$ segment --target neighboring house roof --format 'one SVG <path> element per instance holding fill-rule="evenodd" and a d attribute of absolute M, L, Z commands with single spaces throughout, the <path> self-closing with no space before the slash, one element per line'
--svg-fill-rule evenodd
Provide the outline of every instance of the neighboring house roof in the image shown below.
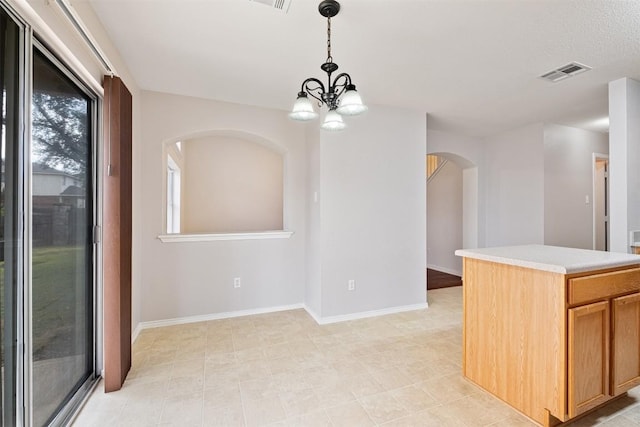
<path fill-rule="evenodd" d="M 78 186 L 73 185 L 69 185 L 60 195 L 63 196 L 86 196 L 86 190 Z"/>
<path fill-rule="evenodd" d="M 36 173 L 40 174 L 44 174 L 65 175 L 73 177 L 72 176 L 72 175 L 58 169 L 53 168 L 47 165 L 38 163 L 33 163 L 32 166 L 32 171 L 35 175 Z"/>

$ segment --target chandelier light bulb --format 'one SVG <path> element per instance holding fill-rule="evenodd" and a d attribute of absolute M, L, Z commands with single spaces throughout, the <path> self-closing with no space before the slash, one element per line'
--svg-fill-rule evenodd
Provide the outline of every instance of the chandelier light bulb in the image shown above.
<path fill-rule="evenodd" d="M 327 112 L 325 119 L 321 126 L 322 129 L 330 131 L 339 131 L 345 129 L 346 125 L 343 120 L 342 116 L 332 109 Z"/>
<path fill-rule="evenodd" d="M 309 121 L 314 119 L 318 117 L 318 113 L 315 112 L 312 104 L 308 98 L 306 92 L 300 92 L 294 104 L 292 111 L 289 115 L 291 119 L 299 121 Z"/>

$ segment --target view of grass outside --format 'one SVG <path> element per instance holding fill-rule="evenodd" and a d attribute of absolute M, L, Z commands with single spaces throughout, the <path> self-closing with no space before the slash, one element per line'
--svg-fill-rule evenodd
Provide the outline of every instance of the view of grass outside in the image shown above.
<path fill-rule="evenodd" d="M 86 300 L 85 255 L 85 246 L 64 246 L 54 247 L 33 248 L 33 275 L 32 279 L 33 287 L 33 353 L 35 361 L 69 356 L 85 348 L 72 342 L 79 332 L 84 339 L 83 331 L 76 331 L 79 326 L 77 319 L 85 317 Z M 77 302 L 82 299 L 82 303 Z"/>

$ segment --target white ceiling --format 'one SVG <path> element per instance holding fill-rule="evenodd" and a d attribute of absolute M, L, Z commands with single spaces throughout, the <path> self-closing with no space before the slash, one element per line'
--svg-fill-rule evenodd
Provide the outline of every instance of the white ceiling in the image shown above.
<path fill-rule="evenodd" d="M 547 121 L 600 130 L 604 127 L 593 123 L 607 115 L 607 82 L 623 77 L 640 78 L 640 0 L 342 0 L 340 13 L 332 20 L 333 57 L 341 71 L 349 73 L 366 103 L 410 108 L 430 113 L 429 128 L 485 136 L 533 122 Z M 317 11 L 318 0 L 292 0 L 288 14 L 250 0 L 88 0 L 123 56 L 140 88 L 286 110 L 290 108 L 303 80 L 308 77 L 326 78 L 319 67 L 326 59 L 326 20 Z M 573 60 L 594 68 L 590 71 L 552 84 L 536 77 Z"/>

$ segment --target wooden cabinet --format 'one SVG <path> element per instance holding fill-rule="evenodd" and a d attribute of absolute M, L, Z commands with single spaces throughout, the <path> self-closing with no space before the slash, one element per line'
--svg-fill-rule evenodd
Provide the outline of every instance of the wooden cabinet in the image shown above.
<path fill-rule="evenodd" d="M 571 305 L 579 304 L 591 301 L 610 298 L 617 295 L 628 293 L 640 290 L 640 268 L 629 269 L 597 274 L 593 274 L 572 278 L 568 280 L 568 303 Z"/>
<path fill-rule="evenodd" d="M 568 309 L 568 417 L 573 418 L 640 384 L 640 292 L 633 294 L 610 298 L 597 302 Z"/>
<path fill-rule="evenodd" d="M 573 418 L 640 384 L 640 291 L 640 268 L 622 270 L 568 279 L 568 302 L 572 308 L 568 310 L 568 417 Z M 600 301 L 574 307 L 572 305 L 600 299 Z"/>
<path fill-rule="evenodd" d="M 612 299 L 612 315 L 611 374 L 611 394 L 616 396 L 640 384 L 640 292 Z"/>
<path fill-rule="evenodd" d="M 552 426 L 570 420 L 611 400 L 640 383 L 640 268 L 636 265 L 572 274 L 566 274 L 464 257 L 463 290 L 463 375 L 543 426 Z"/>
<path fill-rule="evenodd" d="M 609 396 L 609 301 L 603 301 L 569 309 L 568 314 L 568 411 L 570 419 L 589 410 L 607 401 Z"/>

